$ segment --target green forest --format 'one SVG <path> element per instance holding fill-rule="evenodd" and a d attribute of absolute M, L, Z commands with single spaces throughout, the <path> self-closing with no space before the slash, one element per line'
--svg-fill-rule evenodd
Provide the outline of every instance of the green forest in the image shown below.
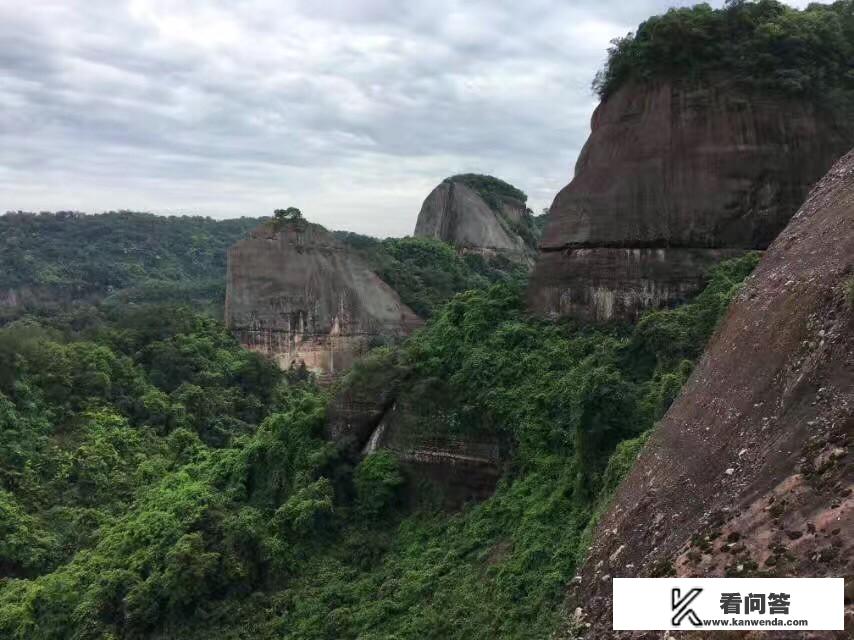
<path fill-rule="evenodd" d="M 268 218 L 245 218 L 217 221 L 210 218 L 187 216 L 166 216 L 124 211 L 90 215 L 73 212 L 11 213 L 0 216 L 0 323 L 31 312 L 45 317 L 72 302 L 100 303 L 111 306 L 182 303 L 220 319 L 225 301 L 226 249 Z M 338 230 L 334 234 L 342 243 L 361 254 L 373 269 L 398 292 L 405 303 L 424 318 L 457 293 L 497 282 L 518 281 L 526 275 L 522 267 L 499 256 L 490 260 L 477 255 L 461 256 L 445 243 L 427 238 L 389 238 L 385 240 Z M 16 292 L 17 304 L 9 304 L 9 292 Z"/>
<path fill-rule="evenodd" d="M 84 215 L 77 212 L 8 213 L 0 217 L 0 293 L 15 290 L 23 308 L 54 308 L 72 301 L 106 301 L 118 304 L 190 302 L 219 316 L 225 296 L 226 250 L 260 222 L 258 218 L 241 218 L 221 221 L 195 216 L 166 216 L 126 211 Z M 0 309 L 0 318 L 18 310 Z"/>
<path fill-rule="evenodd" d="M 727 0 L 725 7 L 717 10 L 705 3 L 689 8 L 675 8 L 642 23 L 635 32 L 612 42 L 605 68 L 597 74 L 592 86 L 603 100 L 630 80 L 647 81 L 660 78 L 703 79 L 714 73 L 724 73 L 727 78 L 761 89 L 802 96 L 818 101 L 826 100 L 848 108 L 854 89 L 854 0 L 840 0 L 831 4 L 813 3 L 803 10 L 797 10 L 775 0 Z"/>
<path fill-rule="evenodd" d="M 719 265 L 702 294 L 676 309 L 647 312 L 635 326 L 594 327 L 549 323 L 529 317 L 524 310 L 521 277 L 490 265 L 469 262 L 442 245 L 412 239 L 379 241 L 353 235 L 344 240 L 361 250 L 420 313 L 431 318 L 424 328 L 398 346 L 377 348 L 334 388 L 322 388 L 241 348 L 204 303 L 192 307 L 144 301 L 118 305 L 105 300 L 11 318 L 0 329 L 0 635 L 15 639 L 176 638 L 411 639 L 544 638 L 558 626 L 565 587 L 586 550 L 593 524 L 648 433 L 676 395 L 723 312 L 758 259 L 753 255 Z M 364 371 L 377 366 L 400 370 L 414 407 L 431 407 L 416 391 L 441 381 L 448 386 L 445 401 L 457 430 L 498 432 L 511 443 L 508 465 L 493 497 L 458 510 L 446 509 L 386 451 L 360 458 L 322 436 L 330 395 L 365 381 Z M 47 229 L 71 222 L 36 218 L 2 220 L 14 233 L 14 276 L 4 267 L 4 288 L 68 280 L 101 287 L 135 287 L 139 278 L 181 282 L 215 277 L 221 256 L 193 273 L 179 242 L 154 245 L 142 229 L 142 246 L 94 238 L 106 251 L 59 246 Z M 198 233 L 231 228 L 193 219 Z M 136 214 L 118 214 L 121 224 L 142 225 Z"/>

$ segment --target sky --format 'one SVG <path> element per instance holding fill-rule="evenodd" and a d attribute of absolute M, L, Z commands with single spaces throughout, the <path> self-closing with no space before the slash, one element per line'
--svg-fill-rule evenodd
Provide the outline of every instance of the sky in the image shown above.
<path fill-rule="evenodd" d="M 29 0 L 0 0 L 0 210 L 77 210 L 89 212 L 122 209 L 223 218 L 270 215 L 274 208 L 299 207 L 306 217 L 325 226 L 383 237 L 411 235 L 423 199 L 446 176 L 464 172 L 491 173 L 528 193 L 530 207 L 538 213 L 569 180 L 597 101 L 589 86 L 611 40 L 632 30 L 645 18 L 679 4 L 678 0 L 419 0 Z"/>

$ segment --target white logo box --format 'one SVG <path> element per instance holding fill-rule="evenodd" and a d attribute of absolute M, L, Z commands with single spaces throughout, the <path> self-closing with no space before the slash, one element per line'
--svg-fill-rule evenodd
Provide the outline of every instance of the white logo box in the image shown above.
<path fill-rule="evenodd" d="M 743 631 L 752 629 L 764 631 L 785 630 L 842 630 L 844 626 L 844 578 L 613 578 L 613 630 L 690 630 L 705 629 Z"/>

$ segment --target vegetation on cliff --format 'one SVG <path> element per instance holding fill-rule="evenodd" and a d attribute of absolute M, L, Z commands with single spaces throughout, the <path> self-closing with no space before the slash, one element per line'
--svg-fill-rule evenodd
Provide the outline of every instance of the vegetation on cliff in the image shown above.
<path fill-rule="evenodd" d="M 490 259 L 476 254 L 459 255 L 449 244 L 430 238 L 389 238 L 382 240 L 348 232 L 334 232 L 337 238 L 364 256 L 373 270 L 400 295 L 401 300 L 420 316 L 426 318 L 456 294 L 468 290 L 485 288 L 497 282 L 521 282 L 527 274 L 523 267 L 500 255 Z"/>
<path fill-rule="evenodd" d="M 724 8 L 715 10 L 705 3 L 689 8 L 670 9 L 667 13 L 650 18 L 639 26 L 636 32 L 613 41 L 605 68 L 597 74 L 593 86 L 603 100 L 628 81 L 673 78 L 701 79 L 714 72 L 761 89 L 805 96 L 812 100 L 830 99 L 848 105 L 854 90 L 854 0 L 841 0 L 828 5 L 815 3 L 803 10 L 797 10 L 775 0 L 728 0 Z"/>
<path fill-rule="evenodd" d="M 224 302 L 225 292 L 226 249 L 258 224 L 260 219 L 246 218 L 218 221 L 208 218 L 185 216 L 163 216 L 123 211 L 93 215 L 72 212 L 42 213 L 8 213 L 0 217 L 0 295 L 12 290 L 22 303 L 98 299 L 111 294 L 116 302 L 185 302 L 191 299 L 198 307 L 220 308 Z"/>
<path fill-rule="evenodd" d="M 514 186 L 498 178 L 488 175 L 469 173 L 467 174 L 459 174 L 445 178 L 444 183 L 456 182 L 466 185 L 474 191 L 494 210 L 499 210 L 504 198 L 516 200 L 524 204 L 527 200 L 527 194 Z"/>
<path fill-rule="evenodd" d="M 638 448 L 628 442 L 650 428 L 676 393 L 720 315 L 756 259 L 752 256 L 722 265 L 697 300 L 678 309 L 649 313 L 635 329 L 585 329 L 547 324 L 525 317 L 518 287 L 506 283 L 456 296 L 413 338 L 392 353 L 411 379 L 449 384 L 448 417 L 461 431 L 497 430 L 515 441 L 512 467 L 493 498 L 452 515 L 430 507 L 430 495 L 419 495 L 387 453 L 358 461 L 320 437 L 326 399 L 310 382 L 297 381 L 240 347 L 216 321 L 176 308 L 86 311 L 38 322 L 25 317 L 0 330 L 0 635 L 9 638 L 106 638 L 111 637 L 254 638 L 543 638 L 557 621 L 564 585 L 571 578 L 593 516 Z"/>

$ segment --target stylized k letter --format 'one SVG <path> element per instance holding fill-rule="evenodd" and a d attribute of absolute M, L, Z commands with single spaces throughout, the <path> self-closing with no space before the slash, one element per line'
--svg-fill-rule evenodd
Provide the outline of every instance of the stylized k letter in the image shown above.
<path fill-rule="evenodd" d="M 680 589 L 674 588 L 672 591 L 672 610 L 675 612 L 671 622 L 675 626 L 680 626 L 682 621 L 687 617 L 694 626 L 702 626 L 702 622 L 694 611 L 688 607 L 697 598 L 702 591 L 702 588 L 691 588 L 684 596 L 680 598 Z"/>

